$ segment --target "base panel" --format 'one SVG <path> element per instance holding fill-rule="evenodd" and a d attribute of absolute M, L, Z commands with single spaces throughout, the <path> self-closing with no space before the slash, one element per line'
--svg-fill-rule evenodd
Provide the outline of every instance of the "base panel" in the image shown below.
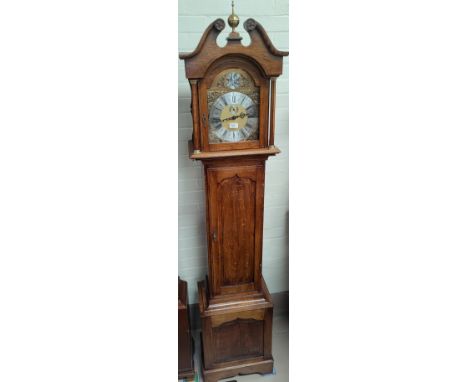
<path fill-rule="evenodd" d="M 232 300 L 220 306 L 212 305 L 207 291 L 206 284 L 203 280 L 199 285 L 199 303 L 202 328 L 201 341 L 203 356 L 203 373 L 205 381 L 212 382 L 237 375 L 257 373 L 264 374 L 273 373 L 273 360 L 271 352 L 272 344 L 272 324 L 273 306 L 265 283 L 261 298 L 245 299 L 239 299 L 233 296 Z"/>
<path fill-rule="evenodd" d="M 204 382 L 216 382 L 221 379 L 232 377 L 237 375 L 258 374 L 271 374 L 273 371 L 273 359 L 248 363 L 241 365 L 236 366 L 224 367 L 213 369 L 209 369 L 207 370 L 203 368 L 203 374 Z"/>

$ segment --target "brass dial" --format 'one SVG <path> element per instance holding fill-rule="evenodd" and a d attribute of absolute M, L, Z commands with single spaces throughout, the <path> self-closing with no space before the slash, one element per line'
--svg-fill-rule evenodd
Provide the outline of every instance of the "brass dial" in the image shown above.
<path fill-rule="evenodd" d="M 216 137 L 222 141 L 229 142 L 237 142 L 248 139 L 253 135 L 257 135 L 258 129 L 258 111 L 256 105 L 248 95 L 238 92 L 228 92 L 217 98 L 210 109 L 209 121 L 211 130 Z"/>

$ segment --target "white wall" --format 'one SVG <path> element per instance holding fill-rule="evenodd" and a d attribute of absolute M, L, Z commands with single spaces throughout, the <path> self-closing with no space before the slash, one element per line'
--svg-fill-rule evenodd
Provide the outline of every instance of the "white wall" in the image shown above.
<path fill-rule="evenodd" d="M 190 110 L 190 88 L 185 76 L 183 61 L 179 61 L 178 91 L 179 95 L 179 147 L 179 178 L 178 182 L 179 212 L 179 236 L 178 265 L 180 277 L 188 282 L 190 303 L 198 302 L 197 289 L 197 282 L 205 277 L 207 270 L 207 249 L 205 231 L 205 209 L 203 173 L 201 163 L 191 161 L 188 157 L 187 141 L 191 139 L 192 125 Z M 288 78 L 289 62 L 287 56 L 284 60 L 283 74 L 277 81 L 276 135 L 275 144 L 283 151 L 279 155 L 268 160 L 266 166 L 263 260 L 263 274 L 271 293 L 288 290 L 288 212 L 289 196 L 288 161 L 289 147 L 288 105 L 289 91 Z M 212 21 L 219 17 L 226 19 L 230 12 L 230 0 L 205 0 L 201 1 L 179 0 L 179 51 L 192 51 L 196 47 L 203 32 Z M 240 18 L 240 27 L 247 18 L 252 17 L 262 24 L 276 48 L 288 51 L 288 0 L 258 0 L 254 1 L 236 0 L 236 12 Z M 224 45 L 228 26 L 219 37 L 219 44 Z M 243 42 L 249 43 L 248 35 L 243 28 L 238 29 L 244 38 Z"/>

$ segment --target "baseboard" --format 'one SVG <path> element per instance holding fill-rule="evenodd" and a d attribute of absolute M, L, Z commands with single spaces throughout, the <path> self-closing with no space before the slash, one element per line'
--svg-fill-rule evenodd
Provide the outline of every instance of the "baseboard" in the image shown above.
<path fill-rule="evenodd" d="M 273 310 L 273 316 L 283 316 L 289 314 L 289 291 L 282 291 L 284 292 L 272 293 L 271 295 L 274 307 Z M 190 322 L 191 330 L 199 330 L 201 327 L 200 314 L 199 310 L 198 303 L 189 305 L 190 317 Z"/>

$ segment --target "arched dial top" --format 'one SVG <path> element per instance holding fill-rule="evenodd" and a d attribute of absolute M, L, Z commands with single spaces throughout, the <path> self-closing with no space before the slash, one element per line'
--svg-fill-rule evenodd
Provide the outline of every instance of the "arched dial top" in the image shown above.
<path fill-rule="evenodd" d="M 229 68 L 222 71 L 216 76 L 207 92 L 208 98 L 209 124 L 209 143 L 236 142 L 258 140 L 259 134 L 259 89 L 255 84 L 253 80 L 245 70 L 238 68 Z"/>

